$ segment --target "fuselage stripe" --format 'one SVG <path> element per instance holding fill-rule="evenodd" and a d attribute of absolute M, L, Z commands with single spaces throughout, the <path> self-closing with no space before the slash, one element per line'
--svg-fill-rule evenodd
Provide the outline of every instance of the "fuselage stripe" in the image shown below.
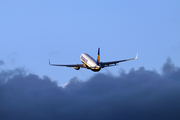
<path fill-rule="evenodd" d="M 82 62 L 89 67 L 91 68 L 89 69 L 93 69 L 91 70 L 95 69 L 99 70 L 101 68 L 93 68 L 89 66 L 89 65 L 82 60 L 80 61 Z"/>
<path fill-rule="evenodd" d="M 82 62 L 89 67 L 91 67 L 89 65 L 82 60 L 80 61 Z"/>

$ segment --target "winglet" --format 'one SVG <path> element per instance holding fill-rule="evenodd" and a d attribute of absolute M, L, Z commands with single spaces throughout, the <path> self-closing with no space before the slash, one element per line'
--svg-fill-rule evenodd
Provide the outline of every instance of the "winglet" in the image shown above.
<path fill-rule="evenodd" d="M 138 57 L 138 51 L 137 54 L 135 58 L 136 60 Z"/>
<path fill-rule="evenodd" d="M 49 65 L 51 65 L 50 62 L 50 58 L 49 61 Z"/>

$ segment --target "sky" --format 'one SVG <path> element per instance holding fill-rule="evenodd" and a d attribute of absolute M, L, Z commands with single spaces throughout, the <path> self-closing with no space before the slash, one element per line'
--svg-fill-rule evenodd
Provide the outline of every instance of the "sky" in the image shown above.
<path fill-rule="evenodd" d="M 143 66 L 150 70 L 156 69 L 159 73 L 163 64 L 169 56 L 176 65 L 180 65 L 179 61 L 180 41 L 179 30 L 180 32 L 180 15 L 179 1 L 143 1 L 139 0 L 135 1 L 132 0 L 128 1 L 123 0 L 121 1 L 116 0 L 112 1 L 105 0 L 93 1 L 94 0 L 83 1 L 79 0 L 75 1 L 63 1 L 59 0 L 49 1 L 50 0 L 26 1 L 18 0 L 16 1 L 8 0 L 6 1 L 0 1 L 0 51 L 1 59 L 6 64 L 2 67 L 5 69 L 23 68 L 32 73 L 37 74 L 42 77 L 45 75 L 48 76 L 53 80 L 58 81 L 60 85 L 67 83 L 71 78 L 76 77 L 82 80 L 86 80 L 95 74 L 94 72 L 84 69 L 77 71 L 73 68 L 59 67 L 53 67 L 48 65 L 48 60 L 50 59 L 52 63 L 65 64 L 81 64 L 80 55 L 83 53 L 87 53 L 96 59 L 98 46 L 101 50 L 100 60 L 103 62 L 126 59 L 135 57 L 137 52 L 139 53 L 138 60 L 121 63 L 116 67 L 112 67 L 101 70 L 100 73 L 109 73 L 109 72 L 115 76 L 119 73 L 121 68 L 128 72 L 132 68 L 138 69 L 139 67 Z"/>
<path fill-rule="evenodd" d="M 179 57 L 180 46 L 179 44 L 180 38 L 179 36 L 180 26 L 179 22 L 180 18 L 179 14 L 180 10 L 179 6 L 180 2 L 176 1 L 40 1 L 0 1 L 0 13 L 1 17 L 0 22 L 0 44 L 1 58 L 5 63 L 4 69 L 12 69 L 18 67 L 22 67 L 33 73 L 40 75 L 42 78 L 45 74 L 54 80 L 58 81 L 60 85 L 66 83 L 75 76 L 83 80 L 86 80 L 95 73 L 85 69 L 77 71 L 72 68 L 71 69 L 62 67 L 52 67 L 48 65 L 48 61 L 50 58 L 52 63 L 67 64 L 74 64 L 81 63 L 80 56 L 83 53 L 87 53 L 96 59 L 98 46 L 101 48 L 101 54 L 100 59 L 102 62 L 125 59 L 134 57 L 138 51 L 139 55 L 138 60 L 125 63 L 121 63 L 116 67 L 107 68 L 99 72 L 104 73 L 110 73 L 117 76 L 121 68 L 125 69 L 127 72 L 133 67 L 137 70 L 140 66 L 144 66 L 149 70 L 155 69 L 160 72 L 161 64 L 166 61 L 167 56 L 171 58 L 175 64 L 179 65 L 178 61 Z M 65 80 L 60 81 L 61 77 Z"/>
<path fill-rule="evenodd" d="M 50 0 L 26 1 L 18 0 L 14 1 L 10 0 L 0 1 L 0 97 L 0 118 L 10 120 L 15 118 L 20 119 L 82 119 L 118 119 L 129 120 L 136 119 L 140 120 L 179 119 L 180 98 L 179 97 L 180 64 L 179 60 L 180 46 L 180 15 L 180 1 L 156 0 L 147 1 L 139 0 L 134 1 L 132 0 L 113 1 L 103 0 L 96 1 L 92 0 L 83 1 L 79 0 L 73 1 Z M 90 70 L 84 69 L 76 70 L 73 68 L 49 66 L 48 61 L 50 59 L 51 63 L 62 64 L 80 64 L 80 54 L 87 53 L 96 59 L 98 48 L 101 48 L 100 57 L 100 61 L 103 62 L 126 59 L 135 57 L 138 51 L 138 60 L 136 60 L 120 63 L 118 66 L 105 68 L 96 73 Z M 63 87 L 64 83 L 67 86 Z"/>

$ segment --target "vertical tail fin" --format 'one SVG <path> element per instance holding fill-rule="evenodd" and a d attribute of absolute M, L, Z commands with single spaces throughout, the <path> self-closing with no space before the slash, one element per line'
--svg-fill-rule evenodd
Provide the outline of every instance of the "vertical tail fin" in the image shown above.
<path fill-rule="evenodd" d="M 97 59 L 97 65 L 99 65 L 100 59 L 100 48 L 98 48 L 98 52 Z"/>

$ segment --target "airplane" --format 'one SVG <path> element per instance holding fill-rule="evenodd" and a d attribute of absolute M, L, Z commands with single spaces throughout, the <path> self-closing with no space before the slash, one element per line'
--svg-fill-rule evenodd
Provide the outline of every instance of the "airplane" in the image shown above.
<path fill-rule="evenodd" d="M 55 64 L 51 64 L 49 59 L 49 65 L 54 66 L 63 66 L 67 67 L 71 68 L 69 67 L 74 67 L 74 69 L 79 70 L 81 68 L 86 68 L 91 70 L 95 72 L 97 72 L 101 70 L 101 68 L 102 68 L 108 67 L 115 66 L 118 64 L 116 63 L 123 62 L 137 59 L 138 55 L 138 52 L 135 58 L 128 59 L 115 61 L 107 62 L 100 62 L 100 48 L 98 48 L 97 61 L 96 61 L 89 55 L 85 53 L 81 54 L 80 59 L 83 64 L 75 64 L 67 65 Z"/>

